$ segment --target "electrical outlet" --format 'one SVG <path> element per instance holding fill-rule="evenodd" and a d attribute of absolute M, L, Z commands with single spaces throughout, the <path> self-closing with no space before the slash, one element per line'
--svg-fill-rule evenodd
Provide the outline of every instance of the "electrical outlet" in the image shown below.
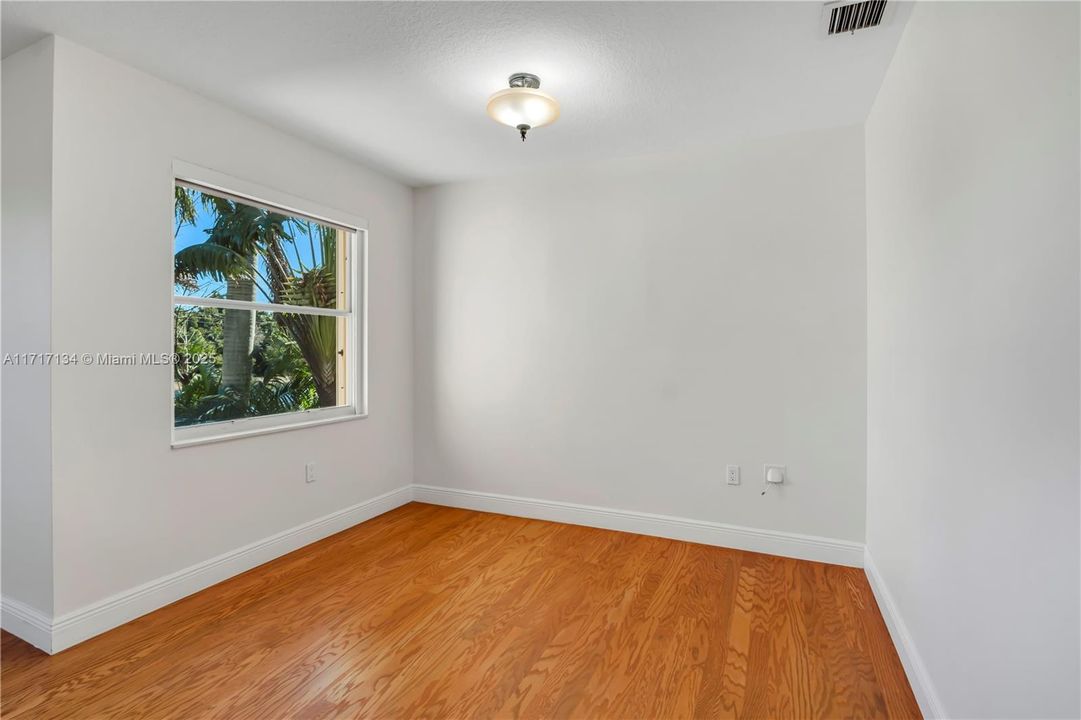
<path fill-rule="evenodd" d="M 727 485 L 740 485 L 740 465 L 727 465 Z"/>
<path fill-rule="evenodd" d="M 310 484 L 316 482 L 316 463 L 312 461 L 305 464 L 305 482 Z"/>
<path fill-rule="evenodd" d="M 785 465 L 767 464 L 764 467 L 764 478 L 766 483 L 773 484 L 782 484 L 785 482 L 787 473 Z"/>

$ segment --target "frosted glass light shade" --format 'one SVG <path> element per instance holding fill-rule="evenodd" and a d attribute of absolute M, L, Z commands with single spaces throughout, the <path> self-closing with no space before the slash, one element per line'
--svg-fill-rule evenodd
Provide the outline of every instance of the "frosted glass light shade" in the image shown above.
<path fill-rule="evenodd" d="M 551 96 L 537 89 L 525 87 L 512 87 L 493 94 L 488 101 L 487 112 L 491 118 L 505 125 L 515 128 L 523 125 L 534 128 L 553 123 L 559 116 L 560 110 L 559 103 Z"/>

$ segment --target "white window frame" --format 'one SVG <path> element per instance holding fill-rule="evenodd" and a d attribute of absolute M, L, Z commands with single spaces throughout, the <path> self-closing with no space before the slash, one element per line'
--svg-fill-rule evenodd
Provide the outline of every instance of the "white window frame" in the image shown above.
<path fill-rule="evenodd" d="M 317 408 L 304 411 L 176 427 L 172 385 L 175 374 L 170 366 L 170 422 L 172 434 L 171 448 L 179 448 L 364 418 L 368 415 L 367 400 L 367 292 L 368 236 L 367 221 L 363 218 L 248 181 L 175 159 L 168 196 L 172 204 L 173 189 L 178 181 L 202 187 L 213 193 L 249 204 L 313 220 L 346 230 L 351 240 L 347 253 L 347 266 L 351 276 L 349 309 L 303 308 L 304 313 L 348 318 L 346 344 L 347 404 L 332 408 Z M 171 343 L 175 343 L 174 309 L 177 304 L 250 309 L 256 311 L 297 312 L 297 306 L 268 303 L 207 299 L 173 294 L 170 306 Z M 174 280 L 172 256 L 175 251 L 170 231 L 169 275 Z"/>

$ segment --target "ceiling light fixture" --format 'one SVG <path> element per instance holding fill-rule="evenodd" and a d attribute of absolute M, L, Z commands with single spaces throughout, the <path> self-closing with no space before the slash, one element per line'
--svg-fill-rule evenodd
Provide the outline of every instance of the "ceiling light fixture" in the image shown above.
<path fill-rule="evenodd" d="M 487 106 L 487 112 L 490 117 L 500 123 L 513 127 L 519 131 L 523 142 L 526 138 L 526 133 L 531 129 L 552 123 L 559 117 L 560 111 L 559 103 L 551 96 L 539 90 L 541 80 L 538 76 L 527 73 L 517 73 L 509 76 L 509 88 L 497 92 L 490 97 Z"/>

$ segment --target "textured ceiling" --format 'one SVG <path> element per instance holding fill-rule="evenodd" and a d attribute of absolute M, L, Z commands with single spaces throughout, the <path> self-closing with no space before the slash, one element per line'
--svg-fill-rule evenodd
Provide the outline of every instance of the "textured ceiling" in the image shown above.
<path fill-rule="evenodd" d="M 818 2 L 702 3 L 581 3 L 81 2 L 2 2 L 3 52 L 9 54 L 52 32 L 416 184 L 502 174 L 580 160 L 634 155 L 738 140 L 742 138 L 863 122 L 894 50 L 909 8 L 896 2 L 883 27 L 826 39 Z M 556 124 L 531 133 L 527 142 L 485 116 L 485 101 L 515 70 L 540 74 L 543 88 L 562 102 L 562 116 Z"/>

